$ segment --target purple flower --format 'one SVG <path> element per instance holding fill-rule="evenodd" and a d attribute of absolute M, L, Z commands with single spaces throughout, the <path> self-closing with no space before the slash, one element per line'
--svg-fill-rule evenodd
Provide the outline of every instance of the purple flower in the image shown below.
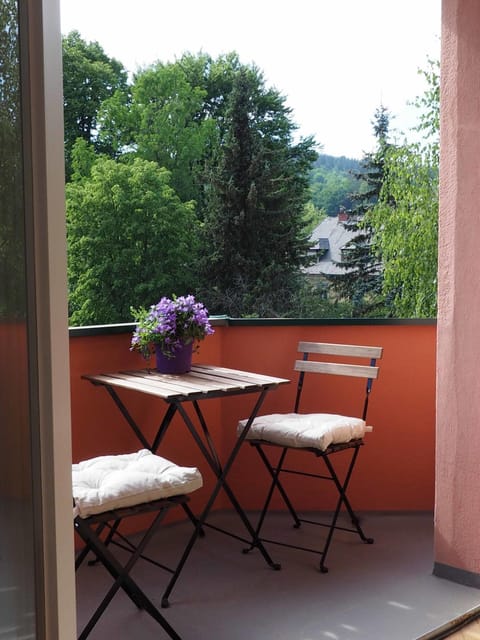
<path fill-rule="evenodd" d="M 214 332 L 210 324 L 207 310 L 202 303 L 196 301 L 193 295 L 188 295 L 171 298 L 163 297 L 158 303 L 150 306 L 148 310 L 144 308 L 131 310 L 137 324 L 131 340 L 131 350 L 139 350 L 145 358 L 150 356 L 153 345 L 160 345 L 163 353 L 168 356 L 173 357 L 180 344 L 194 342 L 194 348 L 198 349 L 198 342 Z"/>

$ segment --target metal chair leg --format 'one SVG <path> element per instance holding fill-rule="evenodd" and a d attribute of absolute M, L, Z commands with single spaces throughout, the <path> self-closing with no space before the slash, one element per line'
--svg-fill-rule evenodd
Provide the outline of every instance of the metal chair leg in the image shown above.
<path fill-rule="evenodd" d="M 130 572 L 153 535 L 169 508 L 167 507 L 158 512 L 152 523 L 137 546 L 133 550 L 126 565 L 122 566 L 102 540 L 97 536 L 97 531 L 93 531 L 87 519 L 75 518 L 75 528 L 82 539 L 110 574 L 115 581 L 80 634 L 78 640 L 86 639 L 117 592 L 121 587 L 137 607 L 146 611 L 156 620 L 172 640 L 181 640 L 181 638 L 131 577 Z"/>

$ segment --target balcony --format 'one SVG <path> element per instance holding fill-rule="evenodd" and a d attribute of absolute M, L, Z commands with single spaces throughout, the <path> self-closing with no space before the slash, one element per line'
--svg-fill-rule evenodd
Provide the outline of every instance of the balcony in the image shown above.
<path fill-rule="evenodd" d="M 242 555 L 241 543 L 209 530 L 205 539 L 198 541 L 172 595 L 165 616 L 185 640 L 245 640 L 249 639 L 302 640 L 367 638 L 371 640 L 447 637 L 430 633 L 478 606 L 480 591 L 432 575 L 434 530 L 435 378 L 436 325 L 432 322 L 344 322 L 232 321 L 218 322 L 215 335 L 203 342 L 195 360 L 293 379 L 292 365 L 299 340 L 383 345 L 384 349 L 380 375 L 372 395 L 369 418 L 375 428 L 362 451 L 350 489 L 351 501 L 362 515 L 364 527 L 375 540 L 373 547 L 340 533 L 333 542 L 328 575 L 316 571 L 316 556 L 275 546 L 269 549 L 283 571 L 272 572 L 257 554 Z M 142 357 L 129 351 L 131 326 L 71 331 L 70 349 L 73 461 L 108 453 L 122 453 L 140 449 L 137 439 L 105 391 L 80 378 L 84 374 L 145 367 Z M 160 638 L 163 634 L 147 614 L 140 613 L 119 593 L 91 636 L 93 640 L 112 634 L 117 640 Z M 252 450 L 245 445 L 231 473 L 230 481 L 243 506 L 251 513 L 258 511 L 267 479 Z M 205 413 L 216 442 L 227 450 L 235 437 L 235 425 L 245 414 L 246 395 L 210 401 Z M 160 453 L 183 465 L 199 466 L 209 489 L 211 476 L 180 419 L 168 432 Z M 91 606 L 104 592 L 108 579 L 101 568 L 84 566 L 77 574 L 80 625 L 84 622 Z M 191 525 L 171 517 L 149 551 L 163 559 L 177 558 Z M 135 418 L 154 434 L 162 402 L 127 392 L 125 398 Z M 137 579 L 158 604 L 168 577 L 159 569 L 141 562 L 135 569 Z M 283 385 L 267 396 L 264 412 L 289 411 L 293 405 L 294 385 Z M 270 526 L 281 528 L 291 535 L 312 536 L 307 527 L 293 531 L 280 503 Z M 320 502 L 305 491 L 300 508 L 305 511 L 332 509 L 332 497 L 327 491 Z M 212 518 L 236 526 L 227 499 L 220 494 Z M 349 399 L 341 397 L 340 385 L 322 388 L 322 404 L 341 402 L 347 412 Z M 203 489 L 192 496 L 192 509 L 200 508 Z"/>

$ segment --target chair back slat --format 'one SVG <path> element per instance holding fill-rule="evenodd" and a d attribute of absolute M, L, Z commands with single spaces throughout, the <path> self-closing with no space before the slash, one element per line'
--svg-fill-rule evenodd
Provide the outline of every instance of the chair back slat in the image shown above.
<path fill-rule="evenodd" d="M 379 369 L 376 365 L 376 360 L 381 358 L 383 354 L 383 347 L 309 342 L 301 341 L 298 345 L 298 351 L 303 353 L 303 360 L 295 360 L 294 369 L 300 373 L 297 388 L 294 411 L 298 413 L 304 382 L 304 378 L 307 373 L 313 373 L 362 378 L 367 378 L 365 390 L 362 418 L 366 419 L 369 397 L 372 387 L 373 380 L 378 378 Z M 348 362 L 332 362 L 314 359 L 309 360 L 309 354 L 347 358 L 361 358 L 370 360 L 370 364 L 360 364 Z"/>
<path fill-rule="evenodd" d="M 382 356 L 383 348 L 374 346 L 349 345 L 343 344 L 322 343 L 308 342 L 299 342 L 298 349 L 299 352 L 308 353 L 315 353 L 319 354 L 332 355 L 356 357 L 380 359 Z"/>
<path fill-rule="evenodd" d="M 366 378 L 372 378 L 377 379 L 379 368 L 375 366 L 336 363 L 311 361 L 305 360 L 297 360 L 294 367 L 296 371 L 300 371 L 346 376 Z"/>

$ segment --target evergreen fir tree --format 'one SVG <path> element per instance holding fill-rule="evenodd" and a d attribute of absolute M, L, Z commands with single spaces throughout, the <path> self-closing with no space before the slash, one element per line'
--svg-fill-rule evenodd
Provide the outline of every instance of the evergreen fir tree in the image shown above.
<path fill-rule="evenodd" d="M 201 294 L 211 313 L 226 313 L 232 316 L 256 315 L 265 317 L 283 315 L 291 308 L 302 282 L 301 268 L 305 261 L 309 244 L 303 221 L 303 210 L 308 197 L 308 174 L 316 157 L 312 139 L 308 138 L 296 144 L 292 144 L 292 132 L 295 128 L 289 118 L 290 111 L 284 104 L 284 98 L 275 91 L 266 89 L 261 75 L 256 68 L 243 68 L 236 75 L 225 115 L 223 139 L 206 175 L 206 207 L 204 225 L 202 276 L 203 285 Z"/>
<path fill-rule="evenodd" d="M 386 153 L 391 145 L 388 140 L 390 119 L 388 109 L 382 105 L 376 110 L 372 124 L 377 143 L 375 151 L 365 154 L 360 163 L 360 171 L 353 173 L 360 186 L 357 192 L 350 195 L 354 205 L 348 212 L 348 219 L 342 223 L 346 229 L 356 234 L 344 249 L 341 262 L 335 263 L 345 271 L 341 275 L 331 276 L 331 286 L 341 299 L 349 300 L 352 304 L 352 316 L 358 317 L 371 315 L 377 309 L 384 306 L 385 301 L 382 295 L 382 271 L 380 258 L 372 246 L 373 229 L 365 220 L 366 213 L 372 209 L 378 201 L 384 178 Z"/>

